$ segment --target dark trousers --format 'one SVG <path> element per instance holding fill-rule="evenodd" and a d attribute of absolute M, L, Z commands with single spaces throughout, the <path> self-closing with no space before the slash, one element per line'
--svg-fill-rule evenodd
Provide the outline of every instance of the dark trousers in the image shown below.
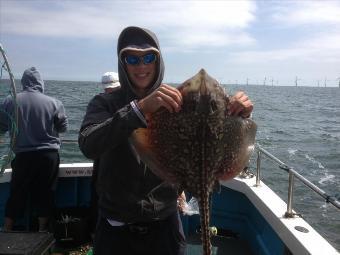
<path fill-rule="evenodd" d="M 36 212 L 38 217 L 49 217 L 53 212 L 55 202 L 55 198 L 54 198 L 59 167 L 60 160 L 58 150 L 40 150 L 38 151 L 26 152 L 18 153 L 11 163 L 12 170 L 12 174 L 10 186 L 10 193 L 6 205 L 5 212 L 5 216 L 14 219 L 23 215 L 25 210 L 28 198 L 30 198 L 32 205 Z"/>
<path fill-rule="evenodd" d="M 91 188 L 90 207 L 90 226 L 91 232 L 94 232 L 97 224 L 98 216 L 98 195 L 96 189 L 96 185 L 98 177 L 99 163 L 99 159 L 95 159 L 93 163 L 92 177 L 91 180 Z"/>
<path fill-rule="evenodd" d="M 141 224 L 134 224 L 114 227 L 109 224 L 105 218 L 99 218 L 95 234 L 94 247 L 94 255 L 118 255 L 122 254 L 133 255 L 184 255 L 186 244 L 181 221 L 178 213 L 175 214 L 162 221 L 153 222 L 148 224 L 145 223 Z"/>

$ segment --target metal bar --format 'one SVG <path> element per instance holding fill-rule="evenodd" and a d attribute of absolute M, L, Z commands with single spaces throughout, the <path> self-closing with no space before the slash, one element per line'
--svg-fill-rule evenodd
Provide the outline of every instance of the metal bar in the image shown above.
<path fill-rule="evenodd" d="M 270 159 L 279 164 L 280 168 L 281 168 L 287 171 L 288 172 L 289 170 L 287 165 L 283 162 L 267 151 L 262 148 L 261 148 L 257 143 L 255 147 L 258 151 L 259 150 L 264 154 Z"/>
<path fill-rule="evenodd" d="M 288 195 L 287 210 L 285 214 L 285 217 L 293 217 L 293 211 L 292 206 L 293 202 L 294 184 L 294 175 L 292 171 L 289 171 L 289 180 Z"/>
<path fill-rule="evenodd" d="M 14 116 L 15 128 L 11 134 L 10 144 L 10 148 L 7 154 L 7 156 L 6 160 L 0 167 L 1 167 L 0 172 L 0 176 L 4 173 L 6 165 L 9 163 L 14 153 L 12 149 L 15 143 L 17 133 L 18 117 L 18 108 L 16 100 L 16 89 L 14 75 L 13 75 L 10 67 L 9 62 L 4 49 L 1 43 L 0 44 L 0 52 L 4 60 L 4 64 L 5 64 L 7 69 L 6 70 L 8 73 L 10 78 L 11 84 L 14 107 L 13 112 L 14 110 Z"/>
<path fill-rule="evenodd" d="M 259 149 L 257 152 L 257 169 L 256 173 L 257 171 L 256 178 L 256 186 L 260 186 L 260 178 L 261 162 L 261 152 Z"/>
<path fill-rule="evenodd" d="M 339 210 L 340 208 L 340 202 L 333 196 L 329 195 L 324 191 L 314 184 L 309 181 L 304 177 L 300 174 L 296 172 L 296 171 L 292 169 L 291 171 L 293 172 L 295 177 L 316 193 L 318 194 L 326 200 L 326 202 L 330 203 L 337 207 Z"/>
<path fill-rule="evenodd" d="M 16 124 L 18 121 L 18 111 L 16 103 L 16 89 L 14 75 L 12 74 L 8 59 L 6 55 L 5 51 L 1 43 L 0 44 L 0 51 L 4 59 L 8 73 L 10 77 L 11 85 L 11 87 L 13 91 L 13 95 L 15 105 L 14 106 L 15 118 Z M 15 140 L 15 137 L 11 138 L 13 139 L 14 138 Z M 14 144 L 14 141 L 13 142 Z"/>
<path fill-rule="evenodd" d="M 298 179 L 306 186 L 312 190 L 326 200 L 327 203 L 329 203 L 333 204 L 336 208 L 340 209 L 340 203 L 335 197 L 328 194 L 317 186 L 309 181 L 295 170 L 292 168 L 288 166 L 283 162 L 262 148 L 257 144 L 256 144 L 255 148 L 270 159 L 275 162 L 278 163 L 279 167 L 289 173 L 292 174 Z"/>

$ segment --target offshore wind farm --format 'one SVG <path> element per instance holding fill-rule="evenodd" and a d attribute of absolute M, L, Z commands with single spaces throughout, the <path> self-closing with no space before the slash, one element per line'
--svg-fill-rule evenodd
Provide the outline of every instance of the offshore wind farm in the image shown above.
<path fill-rule="evenodd" d="M 317 79 L 313 80 L 309 79 L 305 79 L 305 80 L 299 76 L 296 76 L 289 81 L 285 80 L 285 82 L 280 82 L 280 80 L 273 77 L 269 77 L 269 78 L 265 76 L 262 80 L 260 79 L 252 79 L 247 77 L 247 78 L 231 80 L 232 79 L 224 80 L 223 79 L 219 80 L 221 84 L 230 85 L 243 85 L 250 86 L 254 85 L 261 86 L 289 86 L 296 87 L 300 86 L 305 87 L 303 86 L 310 87 L 326 87 L 324 88 L 339 87 L 340 89 L 340 77 L 335 79 L 328 79 L 326 76 L 322 79 Z"/>

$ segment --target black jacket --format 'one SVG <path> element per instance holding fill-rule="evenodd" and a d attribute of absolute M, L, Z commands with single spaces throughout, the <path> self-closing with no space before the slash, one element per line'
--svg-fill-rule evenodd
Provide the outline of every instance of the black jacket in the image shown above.
<path fill-rule="evenodd" d="M 124 222 L 142 222 L 166 218 L 177 210 L 177 192 L 173 186 L 163 181 L 153 174 L 142 162 L 138 162 L 138 158 L 129 143 L 128 138 L 135 129 L 146 127 L 144 123 L 137 115 L 130 103 L 137 98 L 127 77 L 122 60 L 119 60 L 118 69 L 122 88 L 110 94 L 101 94 L 94 97 L 90 102 L 80 130 L 79 139 L 79 145 L 81 150 L 86 157 L 99 161 L 98 171 L 97 190 L 99 197 L 99 206 L 102 216 Z M 122 32 L 118 41 L 118 51 L 130 44 L 141 43 L 137 40 L 143 40 L 159 49 L 158 41 L 151 31 L 135 27 L 128 27 Z M 164 68 L 162 57 L 158 61 L 158 75 L 154 83 L 150 87 L 149 94 L 161 84 Z"/>

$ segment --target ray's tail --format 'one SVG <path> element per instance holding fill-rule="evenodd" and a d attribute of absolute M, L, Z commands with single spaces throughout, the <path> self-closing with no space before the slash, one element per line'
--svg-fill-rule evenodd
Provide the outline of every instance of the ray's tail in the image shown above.
<path fill-rule="evenodd" d="M 208 193 L 204 193 L 208 191 L 203 191 L 200 196 L 199 201 L 201 228 L 201 237 L 203 249 L 203 255 L 211 255 L 212 253 L 212 248 L 210 240 L 211 235 L 210 232 L 209 226 L 210 222 L 209 205 L 209 197 Z"/>
<path fill-rule="evenodd" d="M 209 221 L 210 223 L 209 204 L 209 200 L 210 194 L 208 185 L 209 183 L 209 176 L 206 159 L 206 151 L 207 147 L 206 140 L 206 133 L 207 125 L 201 125 L 202 129 L 201 130 L 201 135 L 202 141 L 206 141 L 202 144 L 201 148 L 201 165 L 200 174 L 201 172 L 200 181 L 200 190 L 198 198 L 199 200 L 200 215 L 201 229 L 201 237 L 203 249 L 203 255 L 211 255 L 212 247 L 211 248 L 210 238 Z M 201 120 L 203 123 L 205 122 Z"/>

